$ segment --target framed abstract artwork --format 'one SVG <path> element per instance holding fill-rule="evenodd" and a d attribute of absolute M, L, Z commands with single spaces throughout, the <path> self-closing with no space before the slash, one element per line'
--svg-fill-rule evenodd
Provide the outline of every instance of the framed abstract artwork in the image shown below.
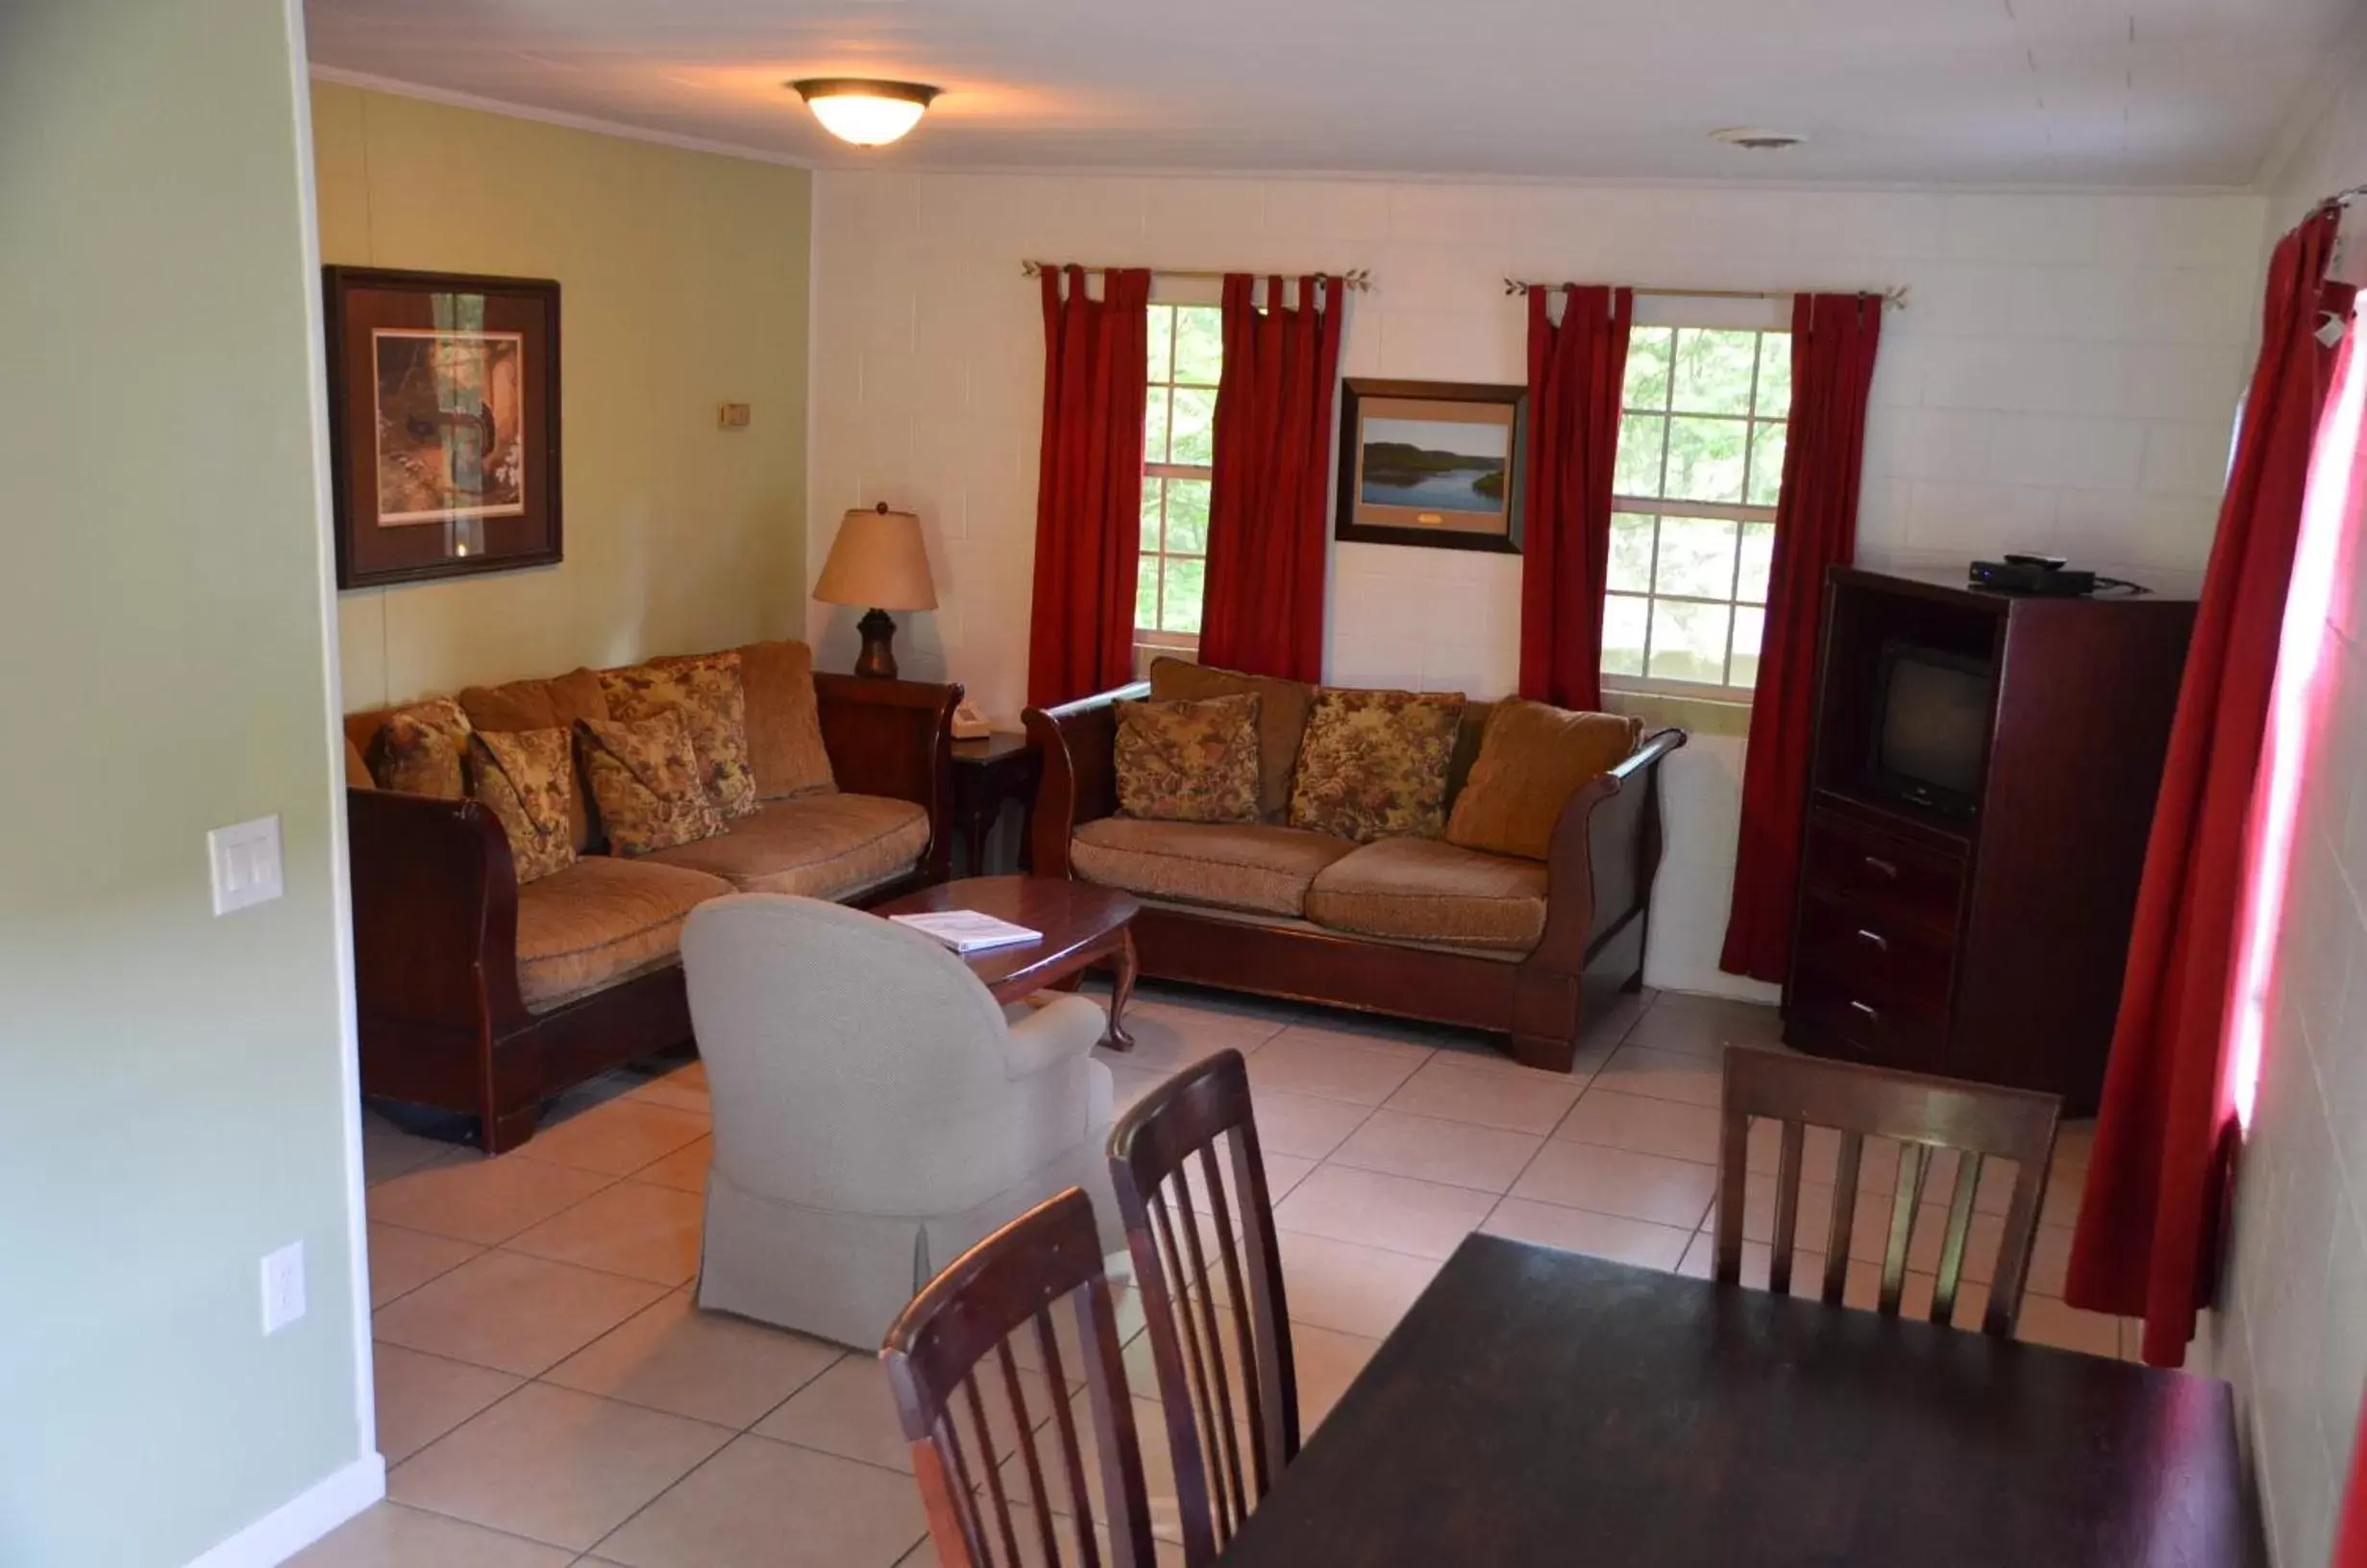
<path fill-rule="evenodd" d="M 1524 386 L 1348 379 L 1343 383 L 1335 535 L 1343 541 L 1519 552 L 1522 535 L 1527 394 Z"/>
<path fill-rule="evenodd" d="M 546 281 L 333 266 L 325 268 L 330 429 L 339 588 L 349 589 L 550 564 L 561 560 L 559 284 Z"/>

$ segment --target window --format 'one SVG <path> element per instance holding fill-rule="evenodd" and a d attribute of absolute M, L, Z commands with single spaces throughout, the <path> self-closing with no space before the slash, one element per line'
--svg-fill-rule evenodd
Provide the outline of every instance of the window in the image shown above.
<path fill-rule="evenodd" d="M 1705 686 L 1747 698 L 1757 675 L 1790 396 L 1790 335 L 1788 331 L 1640 325 L 1632 331 L 1623 395 L 1603 638 L 1602 674 L 1616 686 L 1699 693 Z"/>
<path fill-rule="evenodd" d="M 1213 455 L 1213 418 L 1222 356 L 1221 310 L 1216 306 L 1149 305 L 1148 375 L 1140 567 L 1137 585 L 1136 642 L 1142 646 L 1196 649 L 1201 624 Z"/>

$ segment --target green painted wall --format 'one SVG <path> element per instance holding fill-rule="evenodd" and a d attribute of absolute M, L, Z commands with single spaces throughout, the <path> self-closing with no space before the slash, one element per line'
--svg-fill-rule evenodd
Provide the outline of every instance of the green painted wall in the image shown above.
<path fill-rule="evenodd" d="M 149 1568 L 191 1559 L 361 1457 L 349 1202 L 347 1095 L 332 769 L 332 686 L 318 509 L 298 69 L 283 0 L 10 0 L 0 7 L 0 1562 L 14 1568 Z M 286 896 L 218 919 L 209 908 L 207 829 L 274 813 L 284 822 Z M 297 1238 L 308 1250 L 308 1316 L 270 1340 L 260 1335 L 259 1260 Z"/>
<path fill-rule="evenodd" d="M 803 633 L 805 452 L 811 176 L 804 170 L 672 148 L 319 82 L 312 90 L 322 257 L 329 262 L 552 278 L 561 282 L 564 562 L 556 567 L 340 596 L 344 704 L 352 711 L 483 683 Z M 752 404 L 750 428 L 720 430 L 716 407 L 727 401 Z"/>

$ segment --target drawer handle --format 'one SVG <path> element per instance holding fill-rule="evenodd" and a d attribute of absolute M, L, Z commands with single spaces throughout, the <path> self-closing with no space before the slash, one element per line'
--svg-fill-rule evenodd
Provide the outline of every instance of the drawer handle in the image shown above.
<path fill-rule="evenodd" d="M 1877 1009 L 1861 1001 L 1853 1000 L 1848 1004 L 1850 1010 L 1862 1016 L 1869 1022 L 1878 1022 L 1880 1018 Z"/>
<path fill-rule="evenodd" d="M 1899 874 L 1897 866 L 1892 862 L 1871 855 L 1865 855 L 1862 862 L 1866 869 L 1888 880 L 1896 880 Z"/>
<path fill-rule="evenodd" d="M 1886 954 L 1888 947 L 1886 937 L 1869 929 L 1861 928 L 1856 933 L 1857 938 L 1879 952 Z"/>

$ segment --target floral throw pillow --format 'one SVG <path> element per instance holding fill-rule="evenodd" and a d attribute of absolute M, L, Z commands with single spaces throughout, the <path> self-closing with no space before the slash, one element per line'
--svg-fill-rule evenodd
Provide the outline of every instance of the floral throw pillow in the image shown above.
<path fill-rule="evenodd" d="M 437 698 L 395 710 L 387 715 L 373 743 L 368 768 L 382 790 L 457 800 L 466 795 L 463 760 L 472 727 L 462 708 L 451 698 Z"/>
<path fill-rule="evenodd" d="M 722 833 L 723 821 L 702 784 L 700 765 L 685 719 L 679 710 L 668 707 L 646 719 L 628 721 L 577 719 L 576 727 L 589 784 L 613 852 L 634 857 Z"/>
<path fill-rule="evenodd" d="M 1259 818 L 1259 696 L 1245 694 L 1201 700 L 1130 701 L 1118 704 L 1115 758 L 1120 810 L 1126 816 L 1151 820 L 1212 822 L 1251 822 Z"/>
<path fill-rule="evenodd" d="M 1364 843 L 1394 836 L 1438 837 L 1442 831 L 1447 772 L 1465 702 L 1464 697 L 1390 691 L 1319 690 L 1312 706 L 1299 752 L 1288 825 Z"/>
<path fill-rule="evenodd" d="M 758 800 L 748 738 L 745 694 L 737 651 L 659 660 L 599 674 L 611 720 L 643 720 L 668 708 L 678 710 L 685 721 L 696 756 L 702 788 L 725 820 L 748 816 L 757 809 Z"/>
<path fill-rule="evenodd" d="M 469 741 L 475 797 L 492 811 L 508 839 L 517 881 L 525 884 L 567 868 L 576 861 L 570 812 L 575 792 L 569 731 L 556 727 L 498 733 L 473 731 Z"/>

